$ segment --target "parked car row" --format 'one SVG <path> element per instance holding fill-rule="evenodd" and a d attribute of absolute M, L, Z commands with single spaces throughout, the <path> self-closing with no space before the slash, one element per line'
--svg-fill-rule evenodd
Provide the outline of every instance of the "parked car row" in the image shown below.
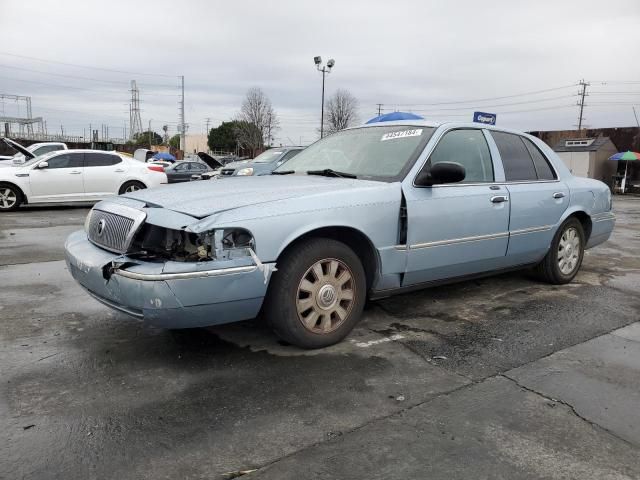
<path fill-rule="evenodd" d="M 109 307 L 156 326 L 167 328 L 191 328 L 254 318 L 260 310 L 282 340 L 307 349 L 335 344 L 347 335 L 359 320 L 366 301 L 429 286 L 508 270 L 533 267 L 541 278 L 556 285 L 570 282 L 579 270 L 585 250 L 608 240 L 615 222 L 609 188 L 599 181 L 573 176 L 554 152 L 539 139 L 516 131 L 483 125 L 406 120 L 349 129 L 325 137 L 258 179 L 259 161 L 234 165 L 229 177 L 250 176 L 246 179 L 191 183 L 135 192 L 100 202 L 90 212 L 84 230 L 71 234 L 66 243 L 66 260 L 72 275 L 89 294 Z"/>
<path fill-rule="evenodd" d="M 97 201 L 115 195 L 122 194 L 167 183 L 167 177 L 162 167 L 145 164 L 119 153 L 95 150 L 79 149 L 66 149 L 53 151 L 37 156 L 26 148 L 8 139 L 3 140 L 23 154 L 27 160 L 22 163 L 16 164 L 0 169 L 0 211 L 12 211 L 24 204 Z"/>

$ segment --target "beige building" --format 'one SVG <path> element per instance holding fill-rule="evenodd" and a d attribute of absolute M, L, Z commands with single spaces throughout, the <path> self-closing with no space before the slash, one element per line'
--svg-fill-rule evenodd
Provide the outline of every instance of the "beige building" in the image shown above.
<path fill-rule="evenodd" d="M 563 161 L 573 175 L 578 176 L 592 178 L 603 181 L 608 184 L 612 184 L 612 177 L 616 172 L 617 162 L 608 160 L 609 157 L 617 152 L 616 148 L 609 137 L 597 137 L 593 138 L 581 138 L 565 139 L 556 144 L 553 149 Z"/>
<path fill-rule="evenodd" d="M 185 140 L 186 145 L 185 152 L 187 154 L 196 153 L 201 151 L 204 152 L 208 152 L 207 139 L 207 134 L 187 134 Z"/>

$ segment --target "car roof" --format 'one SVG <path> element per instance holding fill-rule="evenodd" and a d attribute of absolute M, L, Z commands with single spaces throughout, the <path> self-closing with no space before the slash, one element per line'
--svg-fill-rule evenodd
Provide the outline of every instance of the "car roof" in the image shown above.
<path fill-rule="evenodd" d="M 532 137 L 531 136 L 520 130 L 504 127 L 485 124 L 474 122 L 441 122 L 425 120 L 395 120 L 397 121 L 379 122 L 351 127 L 348 129 L 370 128 L 374 127 L 389 126 L 425 127 L 440 128 L 438 127 L 455 128 L 480 128 L 495 131 L 499 131 Z"/>
<path fill-rule="evenodd" d="M 50 153 L 60 154 L 77 153 L 96 153 L 113 154 L 120 155 L 121 152 L 118 152 L 114 150 L 106 151 L 106 150 L 84 149 L 69 149 L 65 150 L 61 150 Z M 133 157 L 126 157 L 131 159 Z"/>

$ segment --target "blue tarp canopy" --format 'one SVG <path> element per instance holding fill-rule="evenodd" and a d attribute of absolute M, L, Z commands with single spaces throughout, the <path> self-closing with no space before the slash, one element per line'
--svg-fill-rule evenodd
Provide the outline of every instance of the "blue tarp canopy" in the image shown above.
<path fill-rule="evenodd" d="M 412 113 L 406 112 L 392 112 L 390 113 L 384 114 L 373 118 L 366 122 L 366 124 L 391 121 L 402 120 L 424 120 L 424 117 Z"/>
<path fill-rule="evenodd" d="M 158 160 L 163 160 L 167 161 L 174 162 L 176 161 L 176 157 L 171 154 L 167 152 L 158 152 L 151 158 Z"/>

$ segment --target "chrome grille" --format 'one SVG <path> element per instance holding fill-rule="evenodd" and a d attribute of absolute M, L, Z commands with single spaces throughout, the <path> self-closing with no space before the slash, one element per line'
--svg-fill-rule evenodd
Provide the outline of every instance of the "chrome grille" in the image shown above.
<path fill-rule="evenodd" d="M 92 242 L 109 250 L 119 252 L 125 252 L 128 246 L 127 239 L 134 223 L 133 219 L 100 210 L 93 210 L 89 221 L 88 232 L 88 237 Z"/>
<path fill-rule="evenodd" d="M 228 176 L 232 175 L 234 173 L 235 169 L 222 169 L 221 171 L 221 175 Z"/>
<path fill-rule="evenodd" d="M 146 218 L 146 214 L 139 210 L 115 204 L 108 204 L 103 208 L 95 208 L 91 211 L 87 226 L 87 234 L 90 241 L 99 246 L 110 251 L 120 253 L 125 253 L 128 249 L 135 234 L 143 223 Z"/>

